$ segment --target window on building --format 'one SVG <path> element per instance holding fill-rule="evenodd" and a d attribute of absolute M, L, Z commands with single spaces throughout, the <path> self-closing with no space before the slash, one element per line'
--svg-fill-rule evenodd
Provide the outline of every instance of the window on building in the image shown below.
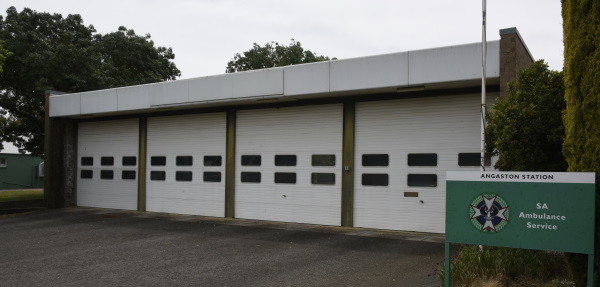
<path fill-rule="evenodd" d="M 389 184 L 389 178 L 388 174 L 362 174 L 362 185 L 365 186 L 388 186 Z"/>
<path fill-rule="evenodd" d="M 114 174 L 113 170 L 101 170 L 100 174 L 100 178 L 103 179 L 112 179 L 114 178 Z"/>
<path fill-rule="evenodd" d="M 192 172 L 190 171 L 176 171 L 175 178 L 176 181 L 192 181 Z"/>
<path fill-rule="evenodd" d="M 296 173 L 276 172 L 274 178 L 274 182 L 276 183 L 291 184 L 295 184 L 296 182 Z"/>
<path fill-rule="evenodd" d="M 136 166 L 137 164 L 137 158 L 134 156 L 123 156 L 122 159 L 122 165 L 125 166 Z"/>
<path fill-rule="evenodd" d="M 164 156 L 152 156 L 151 159 L 151 166 L 165 166 L 166 164 L 166 157 Z"/>
<path fill-rule="evenodd" d="M 83 179 L 92 179 L 93 177 L 93 171 L 91 170 L 81 170 L 80 173 L 80 178 Z"/>
<path fill-rule="evenodd" d="M 370 166 L 374 167 L 376 166 L 380 166 L 384 167 L 389 166 L 389 155 L 387 154 L 363 154 L 362 157 L 362 166 Z"/>
<path fill-rule="evenodd" d="M 94 163 L 93 158 L 94 157 L 82 157 L 81 160 L 81 166 L 93 166 Z"/>
<path fill-rule="evenodd" d="M 295 155 L 275 155 L 275 166 L 296 166 L 297 164 L 297 156 Z"/>
<path fill-rule="evenodd" d="M 325 185 L 335 185 L 335 173 L 312 173 L 311 176 L 311 182 L 312 184 Z"/>
<path fill-rule="evenodd" d="M 222 164 L 222 157 L 220 156 L 204 156 L 204 166 L 221 166 Z"/>
<path fill-rule="evenodd" d="M 408 154 L 408 166 L 437 166 L 437 163 L 438 159 L 437 154 L 433 153 L 417 153 L 413 154 Z"/>
<path fill-rule="evenodd" d="M 221 172 L 204 172 L 203 175 L 203 181 L 206 182 L 221 182 Z"/>
<path fill-rule="evenodd" d="M 313 167 L 314 166 L 335 166 L 336 162 L 336 158 L 335 155 L 312 155 L 311 162 Z"/>
<path fill-rule="evenodd" d="M 127 180 L 135 180 L 136 178 L 136 171 L 130 170 L 123 170 L 122 173 L 122 179 Z"/>
<path fill-rule="evenodd" d="M 192 166 L 193 164 L 193 157 L 191 156 L 176 156 L 176 165 L 179 166 Z"/>
<path fill-rule="evenodd" d="M 114 157 L 101 157 L 101 165 L 104 166 L 113 166 L 114 164 Z"/>
<path fill-rule="evenodd" d="M 244 166 L 261 166 L 261 156 L 259 155 L 242 155 L 241 158 L 241 165 Z"/>
<path fill-rule="evenodd" d="M 7 158 L 0 158 L 0 167 L 7 167 Z"/>
<path fill-rule="evenodd" d="M 166 177 L 166 172 L 164 171 L 151 171 L 150 174 L 150 180 L 155 181 L 165 181 Z"/>
<path fill-rule="evenodd" d="M 458 156 L 458 162 L 459 166 L 465 166 L 478 167 L 480 166 L 481 154 L 479 153 L 459 153 Z M 487 156 L 487 153 L 486 155 L 485 162 L 485 166 L 491 166 L 491 157 Z"/>
<path fill-rule="evenodd" d="M 407 185 L 413 187 L 436 187 L 437 185 L 437 175 L 435 174 L 408 174 L 407 177 Z"/>
<path fill-rule="evenodd" d="M 261 173 L 259 172 L 241 172 L 241 182 L 246 183 L 260 183 L 261 181 Z"/>

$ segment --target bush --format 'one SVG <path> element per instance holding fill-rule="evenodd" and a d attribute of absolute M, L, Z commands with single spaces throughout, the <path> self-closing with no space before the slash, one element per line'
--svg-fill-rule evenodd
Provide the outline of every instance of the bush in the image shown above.
<path fill-rule="evenodd" d="M 478 246 L 472 245 L 464 248 L 459 255 L 451 260 L 451 286 L 479 286 L 484 282 L 496 282 L 497 284 L 491 286 L 573 286 L 566 279 L 568 277 L 562 253 L 523 249 L 496 247 L 485 247 L 480 252 Z M 445 275 L 443 271 L 439 273 L 439 283 L 443 286 Z"/>

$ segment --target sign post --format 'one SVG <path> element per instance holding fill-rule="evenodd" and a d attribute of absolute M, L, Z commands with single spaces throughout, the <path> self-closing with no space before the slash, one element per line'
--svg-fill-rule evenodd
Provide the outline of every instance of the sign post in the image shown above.
<path fill-rule="evenodd" d="M 578 253 L 588 254 L 588 274 L 593 274 L 594 232 L 595 173 L 504 172 L 447 172 L 446 183 L 446 204 L 445 287 L 450 285 L 450 243 L 458 243 Z M 588 276 L 588 286 L 592 286 L 593 276 Z"/>

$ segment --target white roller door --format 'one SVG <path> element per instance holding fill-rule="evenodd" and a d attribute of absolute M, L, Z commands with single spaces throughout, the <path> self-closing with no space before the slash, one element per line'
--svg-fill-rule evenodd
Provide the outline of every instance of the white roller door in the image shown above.
<path fill-rule="evenodd" d="M 124 120 L 89 122 L 79 123 L 78 136 L 78 168 L 77 191 L 77 205 L 82 206 L 137 210 L 137 172 L 139 132 L 138 120 L 134 119 Z"/>
<path fill-rule="evenodd" d="M 211 113 L 209 114 L 199 114 L 148 118 L 147 151 L 147 181 L 146 185 L 147 211 L 224 217 L 224 203 L 226 132 L 226 113 Z"/>
<path fill-rule="evenodd" d="M 237 115 L 236 140 L 236 179 L 235 216 L 239 218 L 332 225 L 340 225 L 341 203 L 341 181 L 343 106 L 339 104 L 328 105 L 278 108 L 239 111 Z"/>
<path fill-rule="evenodd" d="M 445 232 L 445 172 L 449 170 L 478 170 L 480 135 L 480 94 L 467 94 L 461 95 L 431 97 L 357 103 L 356 112 L 354 225 L 358 227 L 441 233 Z"/>

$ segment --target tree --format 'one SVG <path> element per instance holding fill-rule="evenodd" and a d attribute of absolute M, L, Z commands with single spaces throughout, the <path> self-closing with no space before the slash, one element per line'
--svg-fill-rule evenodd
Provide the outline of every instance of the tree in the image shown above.
<path fill-rule="evenodd" d="M 174 60 L 174 54 L 171 48 L 159 47 L 154 47 L 154 43 L 150 39 L 150 33 L 143 36 L 136 35 L 134 31 L 121 26 L 117 32 L 109 33 L 105 35 L 95 35 L 98 50 L 101 61 L 105 63 L 102 78 L 107 81 L 101 85 L 115 87 L 142 84 L 167 80 L 175 80 L 180 74 L 174 63 L 169 60 Z"/>
<path fill-rule="evenodd" d="M 3 70 L 3 64 L 6 59 L 7 58 L 12 55 L 12 53 L 4 48 L 3 46 L 3 42 L 0 41 L 0 74 Z"/>
<path fill-rule="evenodd" d="M 103 35 L 97 33 L 93 26 L 85 26 L 80 15 L 69 15 L 64 18 L 59 14 L 39 13 L 28 8 L 19 12 L 13 7 L 9 7 L 5 20 L 0 15 L 0 41 L 4 42 L 5 48 L 14 54 L 4 61 L 4 72 L 0 74 L 0 140 L 14 143 L 21 152 L 28 151 L 35 155 L 43 155 L 44 131 L 44 92 L 50 90 L 71 93 L 170 80 L 174 80 L 180 73 L 173 62 L 174 54 L 170 48 L 155 47 L 149 35 L 139 36 L 132 30 L 121 27 L 115 32 Z"/>
<path fill-rule="evenodd" d="M 495 166 L 499 170 L 525 171 L 565 171 L 567 167 L 562 151 L 562 145 L 564 137 L 564 129 L 562 121 L 562 112 L 565 106 L 564 95 L 563 73 L 549 70 L 547 65 L 543 60 L 539 60 L 526 69 L 520 72 L 517 81 L 509 84 L 509 95 L 507 100 L 495 102 L 493 109 L 487 113 L 486 140 L 486 152 L 495 155 L 501 154 Z"/>
<path fill-rule="evenodd" d="M 329 57 L 320 55 L 318 56 L 310 50 L 304 50 L 300 43 L 291 38 L 291 42 L 289 46 L 280 45 L 276 42 L 267 43 L 263 46 L 254 43 L 253 48 L 243 53 L 243 57 L 239 52 L 235 54 L 233 59 L 227 63 L 226 73 L 232 73 L 242 71 L 275 67 L 314 62 L 325 61 L 331 60 Z M 335 60 L 336 58 L 331 59 Z"/>
<path fill-rule="evenodd" d="M 565 92 L 566 108 L 563 119 L 565 128 L 565 141 L 563 147 L 563 152 L 568 163 L 568 172 L 596 172 L 596 183 L 600 182 L 600 80 L 600 28 L 600 2 L 596 0 L 562 0 L 562 5 L 564 54 Z M 569 255 L 567 257 L 572 277 L 578 286 L 586 283 L 586 256 Z M 600 197 L 600 185 L 596 184 L 596 233 L 599 229 L 598 223 L 600 219 L 598 212 L 600 205 L 598 201 Z M 596 241 L 595 253 L 600 252 Z"/>

